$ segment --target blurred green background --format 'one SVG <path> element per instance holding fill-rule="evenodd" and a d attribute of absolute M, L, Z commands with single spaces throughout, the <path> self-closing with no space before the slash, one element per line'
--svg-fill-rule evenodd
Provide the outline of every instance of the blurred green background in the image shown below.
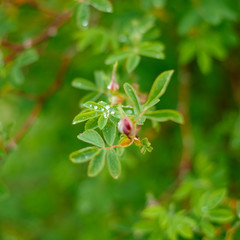
<path fill-rule="evenodd" d="M 215 163 L 217 176 L 216 184 L 229 188 L 229 195 L 234 198 L 240 198 L 240 111 L 240 71 L 239 19 L 240 5 L 238 0 L 157 0 L 112 1 L 113 13 L 102 13 L 91 7 L 89 29 L 81 29 L 75 12 L 76 1 L 51 0 L 46 1 L 2 0 L 0 8 L 0 38 L 1 42 L 0 100 L 1 141 L 6 145 L 26 121 L 36 102 L 26 98 L 27 94 L 40 95 L 55 81 L 63 55 L 71 57 L 62 85 L 46 99 L 39 114 L 24 136 L 8 154 L 2 153 L 0 165 L 1 184 L 0 205 L 0 240 L 18 240 L 37 239 L 52 240 L 133 239 L 146 239 L 133 233 L 132 228 L 149 199 L 158 199 L 176 179 L 179 166 L 184 151 L 192 162 L 204 155 L 209 161 L 205 164 Z M 71 81 L 78 76 L 93 81 L 95 70 L 103 70 L 110 73 L 112 67 L 103 63 L 108 55 L 132 43 L 122 39 L 129 37 L 135 22 L 143 23 L 148 18 L 153 19 L 145 38 L 151 41 L 161 41 L 165 46 L 165 60 L 144 57 L 135 71 L 128 75 L 124 63 L 119 66 L 119 80 L 120 84 L 126 81 L 138 83 L 142 92 L 148 92 L 154 79 L 163 71 L 170 69 L 176 70 L 166 93 L 157 107 L 183 110 L 186 120 L 184 128 L 170 122 L 161 125 L 159 130 L 153 129 L 150 123 L 139 134 L 148 137 L 154 148 L 153 152 L 142 155 L 133 147 L 127 150 L 122 160 L 122 176 L 117 180 L 113 180 L 109 175 L 106 168 L 97 178 L 87 178 L 87 164 L 75 165 L 69 161 L 69 153 L 86 145 L 75 138 L 84 128 L 80 125 L 72 126 L 72 119 L 79 111 L 79 101 L 87 92 L 71 88 Z M 18 57 L 23 51 L 4 65 L 4 59 L 16 50 L 13 46 L 7 46 L 6 42 L 22 44 L 40 34 L 65 11 L 73 11 L 73 17 L 66 20 L 53 36 L 41 41 L 30 49 L 34 49 L 27 64 L 22 66 Z M 102 33 L 94 33 L 92 41 L 87 39 L 89 30 L 94 28 Z M 101 36 L 109 36 L 109 40 Z"/>

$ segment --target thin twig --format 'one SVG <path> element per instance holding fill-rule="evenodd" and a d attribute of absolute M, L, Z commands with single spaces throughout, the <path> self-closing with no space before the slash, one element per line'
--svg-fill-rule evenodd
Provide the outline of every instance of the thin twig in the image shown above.
<path fill-rule="evenodd" d="M 28 117 L 26 121 L 17 133 L 10 141 L 5 148 L 6 153 L 7 152 L 11 151 L 22 138 L 23 138 L 34 123 L 43 107 L 45 103 L 61 86 L 64 80 L 65 75 L 66 73 L 71 59 L 68 57 L 63 57 L 62 62 L 55 80 L 51 86 L 42 94 L 38 97 L 38 100 L 36 105 L 31 112 Z"/>
<path fill-rule="evenodd" d="M 22 44 L 15 43 L 11 43 L 6 41 L 2 41 L 1 45 L 10 47 L 11 45 L 12 47 L 12 52 L 4 59 L 4 63 L 6 64 L 10 62 L 20 53 L 26 49 L 30 48 L 43 42 L 50 38 L 50 37 L 55 36 L 59 28 L 66 22 L 71 18 L 72 13 L 71 11 L 67 11 L 62 14 L 58 15 L 50 25 L 37 36 L 31 39 L 27 40 Z"/>
<path fill-rule="evenodd" d="M 194 145 L 194 138 L 193 138 L 191 125 L 189 109 L 190 93 L 190 83 L 191 77 L 190 72 L 187 67 L 180 69 L 179 78 L 179 103 L 178 107 L 184 118 L 184 124 L 181 125 L 181 131 L 183 144 L 182 155 L 179 167 L 178 176 L 178 178 L 182 179 L 182 178 L 185 174 L 187 172 L 191 169 L 192 165 L 192 157 Z"/>

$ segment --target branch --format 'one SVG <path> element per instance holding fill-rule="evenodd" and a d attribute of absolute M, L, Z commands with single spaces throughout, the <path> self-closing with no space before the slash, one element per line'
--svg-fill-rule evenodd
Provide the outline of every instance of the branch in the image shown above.
<path fill-rule="evenodd" d="M 61 86 L 64 80 L 71 58 L 69 57 L 64 57 L 62 60 L 60 67 L 57 74 L 56 79 L 50 87 L 42 94 L 38 97 L 38 100 L 36 105 L 31 112 L 28 117 L 26 121 L 21 128 L 17 133 L 10 141 L 4 149 L 6 152 L 10 152 L 22 138 L 23 138 L 34 123 L 43 107 L 46 102 Z"/>
<path fill-rule="evenodd" d="M 179 167 L 179 171 L 178 176 L 181 180 L 183 176 L 186 172 L 188 172 L 192 167 L 192 157 L 194 145 L 194 139 L 192 133 L 192 129 L 191 125 L 189 109 L 190 89 L 190 83 L 191 77 L 190 72 L 187 67 L 180 69 L 179 78 L 179 110 L 182 114 L 184 118 L 185 123 L 181 125 L 181 130 L 183 145 L 182 155 Z"/>
<path fill-rule="evenodd" d="M 23 44 L 13 43 L 7 42 L 6 40 L 1 42 L 1 46 L 9 47 L 13 50 L 12 51 L 4 60 L 5 65 L 6 64 L 10 62 L 20 53 L 24 50 L 39 44 L 49 39 L 50 37 L 55 36 L 59 28 L 70 19 L 72 15 L 72 11 L 67 11 L 62 14 L 58 15 L 50 25 L 38 35 L 35 37 L 31 39 L 26 40 Z"/>

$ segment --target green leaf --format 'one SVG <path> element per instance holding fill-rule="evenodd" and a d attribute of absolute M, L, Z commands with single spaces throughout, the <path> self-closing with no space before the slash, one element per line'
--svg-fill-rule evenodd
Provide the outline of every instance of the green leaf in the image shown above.
<path fill-rule="evenodd" d="M 101 130 L 106 126 L 108 119 L 109 118 L 103 115 L 102 114 L 98 120 L 98 125 Z"/>
<path fill-rule="evenodd" d="M 240 201 L 238 201 L 237 204 L 237 215 L 239 219 L 240 217 Z"/>
<path fill-rule="evenodd" d="M 97 155 L 95 155 L 95 156 L 90 162 L 88 168 L 88 175 L 89 177 L 93 177 L 99 174 L 102 170 L 104 166 L 105 162 L 105 157 L 106 151 L 107 150 L 103 149 L 102 150 L 101 149 Z"/>
<path fill-rule="evenodd" d="M 131 50 L 124 50 L 126 51 L 121 51 L 113 54 L 108 57 L 105 62 L 107 64 L 113 64 L 118 61 L 125 59 L 132 55 L 133 51 Z"/>
<path fill-rule="evenodd" d="M 99 151 L 99 148 L 95 147 L 86 147 L 88 148 L 84 148 L 74 152 L 70 154 L 70 160 L 74 163 L 83 163 L 88 161 L 94 157 Z"/>
<path fill-rule="evenodd" d="M 135 223 L 133 227 L 135 231 L 145 232 L 149 232 L 153 231 L 154 227 L 154 225 L 152 221 L 146 220 L 142 220 L 138 221 L 137 223 Z"/>
<path fill-rule="evenodd" d="M 18 56 L 15 61 L 15 65 L 16 64 L 21 67 L 27 66 L 28 65 L 38 60 L 38 55 L 36 51 L 37 50 L 31 49 L 25 51 L 19 55 Z"/>
<path fill-rule="evenodd" d="M 216 207 L 220 204 L 222 203 L 226 196 L 226 189 L 219 189 L 221 190 L 217 190 L 213 192 L 212 192 L 208 198 L 208 208 L 211 209 L 215 208 Z"/>
<path fill-rule="evenodd" d="M 116 153 L 114 149 L 108 149 L 107 152 L 107 156 L 108 168 L 111 175 L 114 179 L 116 179 L 120 176 L 121 172 L 121 165 Z"/>
<path fill-rule="evenodd" d="M 213 238 L 215 235 L 215 229 L 213 225 L 209 222 L 205 220 L 203 220 L 200 224 L 202 232 L 208 237 Z"/>
<path fill-rule="evenodd" d="M 184 222 L 182 222 L 177 225 L 177 230 L 180 235 L 185 238 L 188 238 L 189 239 L 193 237 L 193 231 L 191 227 L 186 223 Z"/>
<path fill-rule="evenodd" d="M 148 99 L 145 105 L 147 106 L 151 105 L 152 102 L 155 101 L 161 97 L 165 92 L 170 80 L 172 75 L 174 71 L 173 70 L 169 70 L 162 73 L 157 77 L 153 84 L 149 94 Z"/>
<path fill-rule="evenodd" d="M 150 152 L 154 149 L 151 147 L 151 144 L 147 138 L 142 139 L 141 141 L 137 140 L 134 140 L 135 145 L 138 146 L 142 154 L 145 154 L 147 150 L 149 152 Z"/>
<path fill-rule="evenodd" d="M 209 211 L 208 216 L 209 220 L 216 223 L 227 223 L 232 221 L 234 217 L 233 212 L 229 209 L 224 208 L 221 208 L 217 209 L 213 209 Z"/>
<path fill-rule="evenodd" d="M 178 123 L 182 124 L 183 123 L 183 119 L 182 115 L 178 112 L 174 110 L 158 110 L 156 111 L 148 112 L 143 115 L 148 119 L 150 119 L 156 121 L 163 122 L 168 121 L 170 120 L 175 122 Z"/>
<path fill-rule="evenodd" d="M 11 82 L 16 85 L 19 85 L 23 83 L 24 81 L 24 76 L 20 67 L 16 64 L 15 63 L 12 67 L 12 69 L 10 74 Z"/>
<path fill-rule="evenodd" d="M 78 27 L 83 28 L 81 27 L 86 27 L 88 26 L 90 13 L 89 12 L 89 7 L 87 3 L 83 2 L 79 2 L 77 3 L 76 12 L 76 22 Z"/>
<path fill-rule="evenodd" d="M 90 101 L 89 101 L 85 103 L 84 102 L 83 106 L 92 110 L 97 111 L 101 111 L 103 113 L 105 111 L 107 111 L 107 109 L 103 106 L 97 103 Z"/>
<path fill-rule="evenodd" d="M 159 217 L 159 215 L 163 212 L 161 211 L 165 211 L 163 207 L 159 205 L 152 205 L 148 206 L 143 210 L 141 214 L 143 217 L 150 218 L 154 218 Z"/>
<path fill-rule="evenodd" d="M 126 83 L 122 86 L 124 86 L 124 88 L 126 95 L 127 95 L 134 106 L 134 107 L 136 110 L 136 114 L 139 114 L 141 112 L 141 108 L 140 104 L 139 99 L 134 89 L 130 84 Z"/>
<path fill-rule="evenodd" d="M 105 147 L 105 144 L 101 136 L 94 130 L 88 130 L 82 133 L 77 136 L 78 138 L 79 139 L 83 141 L 94 145 L 102 148 Z"/>
<path fill-rule="evenodd" d="M 206 74 L 210 72 L 212 65 L 212 60 L 208 53 L 205 52 L 201 50 L 197 54 L 197 60 L 199 67 L 202 72 L 202 73 Z"/>
<path fill-rule="evenodd" d="M 86 120 L 100 116 L 103 113 L 99 111 L 87 111 L 89 112 L 84 112 L 79 114 L 74 118 L 73 123 L 74 124 L 75 124 L 86 121 Z"/>
<path fill-rule="evenodd" d="M 85 130 L 94 129 L 96 129 L 98 126 L 98 118 L 97 117 L 95 118 L 90 119 L 86 122 L 85 126 Z"/>
<path fill-rule="evenodd" d="M 104 138 L 109 146 L 112 146 L 114 142 L 116 135 L 116 127 L 112 121 L 110 120 L 109 119 L 106 125 L 103 129 L 103 134 Z"/>
<path fill-rule="evenodd" d="M 127 71 L 129 73 L 130 73 L 139 65 L 141 58 L 139 55 L 132 55 L 128 57 L 126 65 Z"/>
<path fill-rule="evenodd" d="M 96 101 L 102 94 L 103 93 L 96 92 L 92 92 L 86 95 L 81 99 L 79 103 L 80 107 L 83 107 L 83 104 L 89 101 Z"/>
<path fill-rule="evenodd" d="M 0 182 L 0 200 L 2 200 L 6 199 L 9 195 L 9 191 L 7 187 L 4 183 Z"/>
<path fill-rule="evenodd" d="M 92 91 L 94 91 L 98 90 L 96 86 L 97 85 L 95 85 L 91 82 L 85 79 L 81 78 L 77 78 L 72 81 L 72 86 L 76 88 L 81 89 Z"/>
<path fill-rule="evenodd" d="M 163 52 L 164 48 L 163 44 L 159 43 L 145 42 L 146 43 L 142 43 L 142 44 L 139 48 L 139 54 L 143 56 L 159 59 L 164 59 L 165 57 L 164 53 Z"/>
<path fill-rule="evenodd" d="M 106 0 L 90 0 L 89 3 L 95 8 L 100 11 L 107 12 L 112 12 L 112 5 L 110 1 Z"/>
<path fill-rule="evenodd" d="M 94 73 L 95 79 L 95 81 L 98 88 L 104 90 L 106 85 L 106 80 L 107 82 L 106 78 L 107 78 L 103 71 L 97 71 Z"/>

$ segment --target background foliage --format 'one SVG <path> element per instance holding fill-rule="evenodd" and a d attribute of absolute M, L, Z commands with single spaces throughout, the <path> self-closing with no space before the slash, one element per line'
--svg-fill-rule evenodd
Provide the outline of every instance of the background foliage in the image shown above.
<path fill-rule="evenodd" d="M 1 163 L 0 208 L 0 235 L 2 240 L 49 239 L 171 239 L 237 240 L 240 236 L 238 202 L 240 186 L 240 125 L 239 20 L 240 2 L 236 0 L 134 0 L 130 1 L 118 0 L 60 1 L 2 0 L 0 8 L 0 135 Z M 117 79 L 121 86 L 126 82 L 133 84 L 145 100 L 155 78 L 165 70 L 176 69 L 166 92 L 157 106 L 158 109 L 177 109 L 183 114 L 185 122 L 181 127 L 171 122 L 156 125 L 146 124 L 139 135 L 150 138 L 154 151 L 143 155 L 132 145 L 121 160 L 122 174 L 118 180 L 111 179 L 106 168 L 95 178 L 87 178 L 87 164 L 76 165 L 69 161 L 69 153 L 88 145 L 75 138 L 84 129 L 83 125 L 72 126 L 72 119 L 80 112 L 81 100 L 87 91 L 72 88 L 72 80 L 80 77 L 93 81 L 97 71 L 104 71 L 105 76 L 111 76 L 112 65 L 117 59 L 119 63 Z"/>

